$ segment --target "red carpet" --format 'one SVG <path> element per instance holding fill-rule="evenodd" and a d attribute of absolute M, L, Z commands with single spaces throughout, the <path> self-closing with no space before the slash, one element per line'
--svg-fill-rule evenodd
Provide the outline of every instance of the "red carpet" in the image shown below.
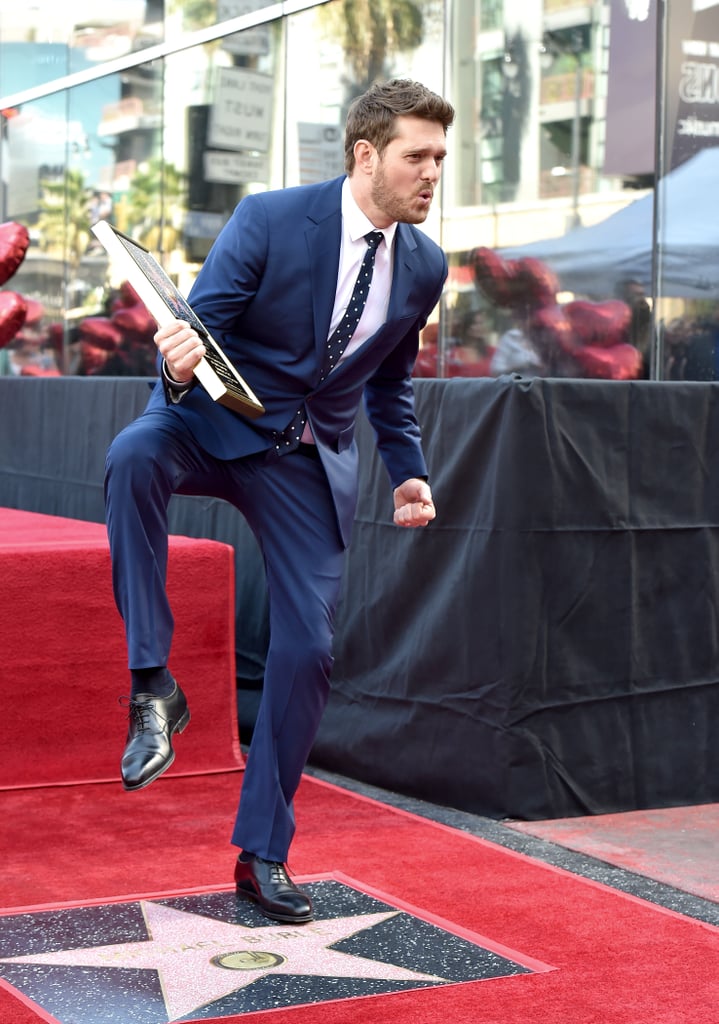
<path fill-rule="evenodd" d="M 307 778 L 298 793 L 298 832 L 291 867 L 300 879 L 340 873 L 367 890 L 421 909 L 423 914 L 553 968 L 549 971 L 367 998 L 337 1001 L 285 1010 L 279 1018 L 275 1011 L 249 1014 L 253 1024 L 346 1024 L 369 1020 L 376 1024 L 422 1024 L 444 1019 L 457 1024 L 526 1024 L 530 1020 L 545 1024 L 715 1024 L 719 999 L 719 931 L 499 847 Z M 117 784 L 0 792 L 0 814 L 13 825 L 1 875 L 0 906 L 14 908 L 152 894 L 173 894 L 193 889 L 228 890 L 234 853 L 227 840 L 241 774 L 206 777 L 162 779 L 141 793 L 125 794 Z M 7 992 L 0 992 L 0 1020 L 5 1024 L 30 1024 L 42 1019 Z"/>
<path fill-rule="evenodd" d="M 125 723 L 115 704 L 119 680 L 126 677 L 117 616 L 108 600 L 109 580 L 103 529 L 1 514 L 2 616 L 12 656 L 5 691 L 0 758 L 0 812 L 3 822 L 0 902 L 0 1024 L 166 1024 L 170 1020 L 266 1024 L 417 1024 L 716 1024 L 719 1001 L 719 930 L 481 840 L 306 777 L 297 796 L 298 832 L 289 868 L 312 890 L 318 920 L 303 928 L 271 925 L 243 900 L 236 904 L 230 886 L 235 853 L 228 840 L 241 784 L 233 687 L 229 684 L 233 621 L 227 553 L 221 544 L 180 540 L 173 544 L 175 567 L 190 598 L 176 584 L 176 616 L 190 633 L 198 605 L 208 614 L 195 641 L 179 654 L 194 716 L 188 731 L 178 738 L 174 771 L 139 793 L 124 793 L 116 776 Z M 185 977 L 189 960 L 203 964 L 191 997 L 170 991 L 177 978 L 142 965 L 157 943 Z M 340 974 L 347 961 L 388 977 L 362 976 L 360 997 L 357 976 Z M 206 992 L 199 982 L 210 975 L 224 980 L 227 995 Z M 107 931 L 86 934 L 91 919 Z M 222 933 L 222 942 L 205 936 L 207 927 Z M 345 937 L 329 941 L 344 921 Z M 467 973 L 470 960 L 484 973 Z M 69 923 L 72 939 L 57 931 Z"/>
<path fill-rule="evenodd" d="M 119 696 L 128 692 L 129 677 L 122 625 L 112 597 L 108 543 L 104 525 L 0 508 L 0 615 L 3 651 L 3 713 L 0 717 L 0 788 L 115 779 L 124 741 L 125 711 L 117 704 Z M 169 771 L 187 773 L 230 770 L 242 765 L 236 721 L 236 689 L 234 665 L 234 560 L 231 546 L 213 541 L 171 537 L 167 584 L 177 627 L 171 664 L 191 700 L 195 696 L 192 726 L 175 744 L 183 754 Z"/>

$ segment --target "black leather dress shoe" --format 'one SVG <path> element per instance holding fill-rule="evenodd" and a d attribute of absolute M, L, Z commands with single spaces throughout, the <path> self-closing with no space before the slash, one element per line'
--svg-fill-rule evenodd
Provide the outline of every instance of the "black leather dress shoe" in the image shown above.
<path fill-rule="evenodd" d="M 255 901 L 264 915 L 273 920 L 288 923 L 307 923 L 313 919 L 312 903 L 308 895 L 297 888 L 288 876 L 285 865 L 279 862 L 271 862 L 258 857 L 251 857 L 244 861 L 241 857 L 236 861 L 235 874 L 235 882 L 238 895 L 249 897 Z"/>
<path fill-rule="evenodd" d="M 145 787 L 156 779 L 173 763 L 175 756 L 172 744 L 173 734 L 182 732 L 190 721 L 190 715 L 185 695 L 176 683 L 175 690 L 167 697 L 160 697 L 150 694 L 140 694 L 128 700 L 129 716 L 129 725 L 127 741 L 121 764 L 121 774 L 123 786 L 126 790 L 136 790 Z"/>

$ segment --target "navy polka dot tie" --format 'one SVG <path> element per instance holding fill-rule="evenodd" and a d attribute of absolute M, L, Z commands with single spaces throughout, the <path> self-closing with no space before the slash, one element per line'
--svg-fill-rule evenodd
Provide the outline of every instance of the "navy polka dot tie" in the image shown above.
<path fill-rule="evenodd" d="M 357 327 L 366 303 L 373 274 L 376 251 L 384 236 L 381 231 L 373 231 L 364 236 L 368 244 L 349 303 L 343 317 L 328 339 L 320 380 L 324 380 L 335 367 Z M 297 412 L 288 426 L 277 439 L 276 448 L 279 453 L 292 452 L 300 442 L 307 419 L 303 405 Z"/>
<path fill-rule="evenodd" d="M 343 317 L 327 341 L 321 380 L 325 379 L 338 363 L 358 324 L 366 303 L 373 274 L 376 252 L 377 248 L 384 236 L 381 231 L 373 231 L 365 235 L 367 246 L 348 306 Z"/>

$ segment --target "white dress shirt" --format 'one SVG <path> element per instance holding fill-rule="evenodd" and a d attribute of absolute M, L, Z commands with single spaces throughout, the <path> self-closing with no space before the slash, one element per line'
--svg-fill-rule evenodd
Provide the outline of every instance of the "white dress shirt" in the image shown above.
<path fill-rule="evenodd" d="M 353 292 L 356 280 L 367 246 L 365 235 L 372 231 L 378 230 L 360 209 L 352 196 L 348 177 L 343 183 L 341 199 L 342 226 L 340 256 L 335 301 L 329 329 L 328 338 L 344 315 Z M 358 348 L 385 322 L 388 308 L 392 281 L 393 247 L 397 226 L 396 222 L 381 230 L 385 240 L 377 247 L 373 275 L 365 307 L 359 322 L 337 365 Z M 180 402 L 195 381 L 182 385 L 173 381 L 163 359 L 162 372 L 169 389 L 169 397 L 172 402 Z M 302 434 L 302 442 L 311 443 L 315 440 L 307 423 Z"/>
<path fill-rule="evenodd" d="M 343 184 L 341 201 L 342 225 L 340 256 L 336 293 L 328 338 L 344 315 L 350 300 L 367 245 L 364 235 L 377 229 L 360 209 L 352 195 L 347 177 Z M 373 274 L 366 304 L 359 322 L 337 365 L 358 348 L 385 322 L 388 308 L 392 281 L 393 245 L 397 226 L 396 222 L 381 230 L 385 239 L 377 248 Z M 303 443 L 313 443 L 314 439 L 308 422 L 304 428 L 301 439 Z"/>
<path fill-rule="evenodd" d="M 378 230 L 358 207 L 351 192 L 348 178 L 344 180 L 342 192 L 342 233 L 337 285 L 334 308 L 330 324 L 330 335 L 346 311 L 367 246 L 364 236 L 371 231 Z M 366 304 L 358 325 L 341 358 L 346 358 L 374 333 L 386 320 L 392 280 L 392 262 L 393 246 L 397 225 L 395 222 L 382 230 L 384 240 L 377 249 L 372 280 Z"/>

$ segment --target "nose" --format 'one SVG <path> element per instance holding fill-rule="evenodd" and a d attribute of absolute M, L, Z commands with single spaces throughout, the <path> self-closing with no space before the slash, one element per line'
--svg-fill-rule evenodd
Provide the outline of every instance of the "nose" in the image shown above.
<path fill-rule="evenodd" d="M 428 159 L 423 168 L 422 175 L 423 179 L 432 182 L 437 182 L 439 179 L 441 171 L 441 161 L 433 158 Z"/>

